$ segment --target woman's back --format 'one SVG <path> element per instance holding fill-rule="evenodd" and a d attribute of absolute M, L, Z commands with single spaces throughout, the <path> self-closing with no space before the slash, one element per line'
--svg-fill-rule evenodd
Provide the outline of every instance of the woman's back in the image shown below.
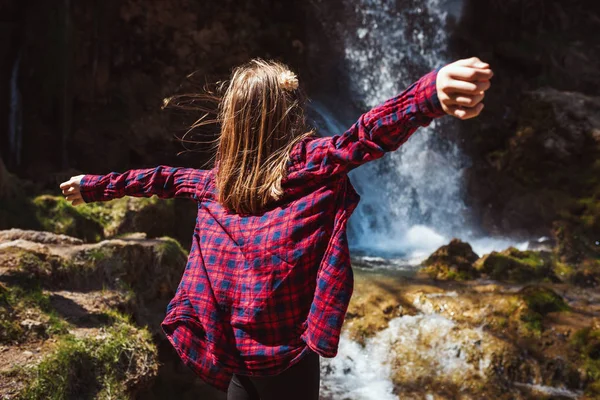
<path fill-rule="evenodd" d="M 60 186 L 73 204 L 131 196 L 185 197 L 197 201 L 198 215 L 187 265 L 161 326 L 183 361 L 207 382 L 223 390 L 237 382 L 236 376 L 262 377 L 283 374 L 311 353 L 326 357 L 335 357 L 344 318 L 352 292 L 353 281 L 346 232 L 347 221 L 360 200 L 346 175 L 350 170 L 398 148 L 421 126 L 426 126 L 435 118 L 451 112 L 463 119 L 474 116 L 482 110 L 480 103 L 492 72 L 477 59 L 457 61 L 439 81 L 437 70 L 427 74 L 402 93 L 364 114 L 344 133 L 331 137 L 318 137 L 304 129 L 303 114 L 295 76 L 276 63 L 254 62 L 237 70 L 220 105 L 219 119 L 222 129 L 215 169 L 205 170 L 162 166 L 119 173 L 75 177 Z M 318 394 L 318 379 L 310 390 L 311 398 Z M 467 111 L 458 106 L 465 98 L 471 106 Z M 283 393 L 273 392 L 274 399 Z"/>

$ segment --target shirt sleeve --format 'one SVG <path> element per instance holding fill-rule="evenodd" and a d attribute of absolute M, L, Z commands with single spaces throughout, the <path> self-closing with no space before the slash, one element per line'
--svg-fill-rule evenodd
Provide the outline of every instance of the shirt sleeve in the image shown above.
<path fill-rule="evenodd" d="M 385 153 L 398 149 L 419 127 L 428 126 L 434 118 L 445 115 L 437 95 L 436 80 L 439 69 L 436 69 L 409 86 L 404 92 L 363 114 L 354 125 L 343 134 L 330 137 L 314 138 L 305 139 L 295 147 L 290 155 L 293 164 L 300 160 L 301 168 L 297 170 L 300 175 L 310 174 L 313 178 L 317 176 L 329 176 L 333 174 L 346 172 L 369 161 L 382 157 Z"/>
<path fill-rule="evenodd" d="M 142 197 L 149 197 L 156 195 L 160 198 L 168 198 L 179 197 L 196 199 L 198 185 L 204 185 L 209 171 L 187 168 L 159 166 L 151 169 L 136 169 L 121 173 L 113 172 L 106 175 L 84 175 L 80 183 L 80 191 L 83 199 L 86 203 L 98 201 L 107 201 L 125 196 Z"/>

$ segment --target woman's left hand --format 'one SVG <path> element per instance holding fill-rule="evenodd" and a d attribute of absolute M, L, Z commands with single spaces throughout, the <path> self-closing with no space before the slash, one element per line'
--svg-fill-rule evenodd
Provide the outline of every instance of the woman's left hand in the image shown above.
<path fill-rule="evenodd" d="M 443 109 L 448 114 L 463 120 L 474 118 L 480 114 L 484 106 L 482 102 L 485 95 L 485 91 L 490 88 L 490 83 L 493 73 L 488 64 L 475 57 L 467 59 L 459 60 L 442 68 L 438 73 L 436 83 L 437 93 Z"/>
<path fill-rule="evenodd" d="M 70 202 L 74 206 L 85 203 L 82 197 L 80 190 L 80 183 L 84 175 L 80 175 L 69 178 L 69 180 L 60 184 L 60 188 L 66 200 Z"/>

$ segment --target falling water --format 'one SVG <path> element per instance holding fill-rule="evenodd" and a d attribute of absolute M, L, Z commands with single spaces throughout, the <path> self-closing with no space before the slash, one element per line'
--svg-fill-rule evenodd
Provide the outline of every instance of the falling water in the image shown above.
<path fill-rule="evenodd" d="M 469 213 L 463 200 L 465 171 L 470 161 L 447 136 L 461 122 L 447 118 L 435 120 L 429 127 L 419 130 L 397 151 L 353 171 L 350 178 L 361 196 L 361 202 L 350 220 L 349 239 L 355 255 L 363 253 L 363 262 L 385 268 L 414 270 L 414 265 L 453 237 L 469 241 L 479 255 L 515 244 L 508 240 L 478 237 L 469 220 Z M 339 0 L 341 5 L 333 31 L 334 38 L 343 48 L 343 66 L 352 102 L 366 109 L 396 95 L 420 76 L 451 61 L 446 50 L 449 30 L 448 15 L 458 19 L 461 10 L 462 0 Z M 466 373 L 475 378 L 485 376 L 492 361 L 481 353 L 476 362 L 470 361 L 460 349 L 478 350 L 472 343 L 479 343 L 483 346 L 494 339 L 481 328 L 460 328 L 456 322 L 417 305 L 420 312 L 413 316 L 407 315 L 393 319 L 387 328 L 371 338 L 362 346 L 343 334 L 341 338 L 338 357 L 322 361 L 322 399 L 382 400 L 402 398 L 395 391 L 398 380 L 391 382 L 394 375 L 400 373 L 411 378 L 449 380 Z M 346 119 L 339 109 L 331 107 L 326 94 L 312 104 L 312 113 L 316 124 L 326 135 L 343 133 L 355 121 Z M 424 387 L 418 398 L 435 398 Z M 324 1 L 315 5 L 326 9 Z"/>
<path fill-rule="evenodd" d="M 21 64 L 21 55 L 20 51 L 14 62 L 11 73 L 10 84 L 10 100 L 9 123 L 9 148 L 11 160 L 17 165 L 19 165 L 21 160 L 22 134 L 22 106 L 21 93 L 18 85 L 20 62 Z"/>
<path fill-rule="evenodd" d="M 420 129 L 397 151 L 387 155 L 382 159 L 359 168 L 351 173 L 351 178 L 362 199 L 350 222 L 349 237 L 353 250 L 361 253 L 405 260 L 406 265 L 417 263 L 434 250 L 456 236 L 470 241 L 476 251 L 482 253 L 507 247 L 508 241 L 476 238 L 468 219 L 469 214 L 463 200 L 464 172 L 469 162 L 456 145 L 444 137 L 456 127 L 458 122 L 445 118 L 434 121 L 429 127 Z M 448 16 L 458 17 L 462 1 L 427 0 L 423 1 L 367 0 L 354 0 L 343 2 L 343 24 L 337 24 L 336 36 L 343 47 L 344 65 L 351 95 L 365 108 L 372 107 L 396 95 L 421 75 L 447 63 Z M 325 134 L 336 134 L 344 131 L 354 121 L 344 121 L 323 102 L 315 102 L 312 107 L 316 122 Z"/>

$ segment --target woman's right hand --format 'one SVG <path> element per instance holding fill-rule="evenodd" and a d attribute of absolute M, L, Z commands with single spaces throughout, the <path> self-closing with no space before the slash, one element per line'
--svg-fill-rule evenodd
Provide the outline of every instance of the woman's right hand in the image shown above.
<path fill-rule="evenodd" d="M 445 66 L 438 73 L 436 82 L 437 94 L 443 109 L 448 114 L 463 120 L 473 118 L 479 115 L 484 107 L 483 101 L 486 92 L 490 87 L 490 80 L 494 75 L 488 64 L 475 57 L 472 58 L 460 60 Z"/>
<path fill-rule="evenodd" d="M 60 184 L 60 188 L 66 200 L 70 202 L 74 206 L 85 203 L 81 195 L 80 190 L 80 183 L 84 175 L 79 175 L 70 178 L 69 180 L 64 182 Z"/>

